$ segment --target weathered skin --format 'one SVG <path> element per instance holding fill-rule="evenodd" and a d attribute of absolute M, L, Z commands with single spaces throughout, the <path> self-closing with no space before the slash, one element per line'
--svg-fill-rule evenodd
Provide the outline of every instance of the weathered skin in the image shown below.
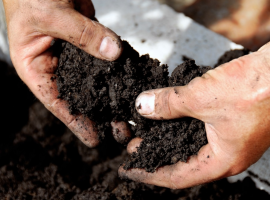
<path fill-rule="evenodd" d="M 59 1 L 51 0 L 3 0 L 6 15 L 11 58 L 19 76 L 26 84 L 34 94 L 51 112 L 68 126 L 77 136 L 80 140 L 90 147 L 95 147 L 98 143 L 97 131 L 93 127 L 93 122 L 82 116 L 74 116 L 70 115 L 65 102 L 57 98 L 58 95 L 56 83 L 52 78 L 58 63 L 58 58 L 52 55 L 51 42 L 55 39 L 59 38 L 70 42 L 92 55 L 101 59 L 114 60 L 118 58 L 122 51 L 121 42 L 118 36 L 110 30 L 94 20 L 95 12 L 92 2 L 89 0 L 63 0 Z"/>
<path fill-rule="evenodd" d="M 136 101 L 136 108 L 140 105 L 138 112 L 143 116 L 152 119 L 172 119 L 187 116 L 199 119 L 205 122 L 208 141 L 210 143 L 205 146 L 199 151 L 198 155 L 190 157 L 187 163 L 179 162 L 173 165 L 159 168 L 155 173 L 147 173 L 143 170 L 137 169 L 133 169 L 126 171 L 121 167 L 119 171 L 120 176 L 142 182 L 176 189 L 184 188 L 208 182 L 240 173 L 257 161 L 270 146 L 270 45 L 269 43 L 256 52 L 232 61 L 217 68 L 209 71 L 201 77 L 193 79 L 188 85 L 181 87 L 159 89 L 145 92 L 140 95 Z M 128 146 L 128 153 L 136 150 L 135 146 L 139 145 L 140 140 L 135 141 L 133 139 Z"/>

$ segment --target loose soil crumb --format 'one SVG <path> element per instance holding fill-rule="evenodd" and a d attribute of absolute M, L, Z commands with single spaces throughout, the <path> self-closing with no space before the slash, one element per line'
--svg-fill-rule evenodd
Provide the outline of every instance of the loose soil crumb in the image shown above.
<path fill-rule="evenodd" d="M 207 140 L 203 122 L 191 118 L 163 121 L 156 121 L 143 118 L 137 112 L 134 105 L 137 97 L 140 93 L 146 90 L 166 87 L 171 86 L 182 86 L 187 84 L 194 78 L 201 75 L 206 71 L 210 69 L 205 67 L 201 68 L 195 64 L 195 60 L 188 60 L 176 68 L 170 78 L 168 75 L 168 65 L 161 65 L 158 60 L 151 59 L 148 55 L 141 56 L 126 42 L 124 42 L 124 53 L 120 59 L 114 62 L 105 61 L 95 58 L 67 42 L 62 43 L 63 50 L 60 56 L 59 66 L 56 72 L 59 97 L 68 101 L 71 114 L 81 113 L 85 115 L 95 122 L 99 131 L 100 137 L 103 138 L 110 133 L 111 129 L 110 124 L 111 121 L 133 121 L 137 125 L 130 127 L 136 136 L 144 139 L 139 148 L 137 153 L 132 155 L 130 160 L 125 163 L 125 169 L 134 168 L 143 168 L 150 172 L 154 172 L 156 168 L 164 165 L 173 164 L 179 161 L 185 162 L 189 156 L 196 154 L 203 145 L 207 144 Z"/>

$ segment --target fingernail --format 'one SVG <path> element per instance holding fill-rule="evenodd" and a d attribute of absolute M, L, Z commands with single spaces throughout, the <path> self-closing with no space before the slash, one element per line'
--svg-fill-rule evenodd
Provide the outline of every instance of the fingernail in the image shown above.
<path fill-rule="evenodd" d="M 120 45 L 119 47 L 119 44 L 117 40 L 114 40 L 110 37 L 105 37 L 102 42 L 100 46 L 100 53 L 105 59 L 112 60 L 116 59 L 119 53 L 119 51 L 121 47 Z"/>
<path fill-rule="evenodd" d="M 155 94 L 151 93 L 141 93 L 136 100 L 136 108 L 138 112 L 142 115 L 149 115 L 153 113 L 155 109 Z"/>

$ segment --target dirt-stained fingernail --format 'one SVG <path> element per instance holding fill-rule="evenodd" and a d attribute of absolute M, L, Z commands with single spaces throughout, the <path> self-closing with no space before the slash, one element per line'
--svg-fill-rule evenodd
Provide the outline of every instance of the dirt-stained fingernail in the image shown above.
<path fill-rule="evenodd" d="M 152 114 L 155 110 L 155 94 L 153 93 L 143 93 L 139 95 L 136 100 L 136 108 L 139 113 L 139 114 L 144 115 L 148 115 Z"/>
<path fill-rule="evenodd" d="M 121 51 L 121 46 L 119 46 L 119 41 L 108 36 L 102 40 L 100 47 L 100 53 L 104 58 L 109 60 L 113 60 L 117 58 L 119 54 L 120 49 Z"/>

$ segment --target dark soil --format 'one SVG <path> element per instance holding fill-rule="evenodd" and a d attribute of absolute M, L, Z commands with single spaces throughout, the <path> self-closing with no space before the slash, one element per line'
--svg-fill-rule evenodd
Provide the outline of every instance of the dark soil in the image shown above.
<path fill-rule="evenodd" d="M 92 120 L 96 122 L 101 140 L 107 135 L 111 133 L 110 121 L 127 121 L 140 118 L 134 106 L 136 98 L 142 91 L 151 89 L 164 87 L 168 86 L 168 73 L 166 65 L 160 65 L 159 61 L 151 59 L 148 55 L 140 57 L 138 53 L 130 47 L 128 43 L 124 41 L 124 51 L 122 56 L 117 62 L 110 62 L 98 59 L 90 55 L 68 43 L 63 42 L 58 68 L 56 72 L 57 78 L 57 84 L 59 92 L 59 97 L 68 101 L 71 114 L 82 113 Z"/>
<path fill-rule="evenodd" d="M 146 90 L 171 86 L 180 86 L 185 85 L 191 81 L 195 77 L 200 76 L 211 68 L 197 66 L 193 60 L 186 61 L 175 69 L 170 78 L 168 75 L 168 65 L 161 65 L 158 60 L 151 59 L 148 55 L 141 56 L 126 42 L 124 42 L 124 53 L 120 59 L 114 62 L 110 62 L 98 59 L 88 54 L 69 43 L 63 42 L 62 45 L 63 50 L 60 56 L 59 66 L 56 72 L 58 89 L 60 94 L 59 97 L 68 101 L 71 114 L 82 113 L 92 120 L 96 122 L 99 133 L 102 139 L 106 135 L 111 134 L 110 121 L 133 121 L 137 125 L 130 127 L 136 136 L 144 139 L 137 153 L 132 155 L 130 159 L 125 164 L 125 169 L 132 168 L 143 168 L 150 172 L 154 172 L 156 168 L 164 165 L 173 164 L 179 161 L 185 162 L 189 156 L 196 154 L 203 145 L 207 144 L 207 140 L 203 122 L 190 118 L 174 120 L 160 121 L 156 121 L 143 118 L 137 112 L 135 108 L 135 101 L 137 97 L 141 92 Z"/>
<path fill-rule="evenodd" d="M 82 143 L 56 118 L 39 102 L 35 99 L 29 90 L 22 82 L 16 74 L 15 70 L 7 67 L 4 63 L 0 63 L 0 89 L 4 95 L 1 99 L 1 113 L 4 117 L 1 119 L 0 146 L 0 199 L 21 200 L 31 199 L 100 200 L 146 200 L 153 199 L 162 200 L 166 199 L 175 200 L 253 200 L 255 199 L 266 200 L 270 199 L 270 195 L 256 188 L 254 183 L 250 178 L 231 184 L 226 179 L 205 185 L 183 190 L 173 190 L 141 184 L 133 182 L 125 182 L 119 179 L 117 174 L 117 170 L 120 164 L 127 156 L 125 149 L 114 141 L 109 139 L 104 141 L 102 145 L 96 149 L 89 149 Z"/>

